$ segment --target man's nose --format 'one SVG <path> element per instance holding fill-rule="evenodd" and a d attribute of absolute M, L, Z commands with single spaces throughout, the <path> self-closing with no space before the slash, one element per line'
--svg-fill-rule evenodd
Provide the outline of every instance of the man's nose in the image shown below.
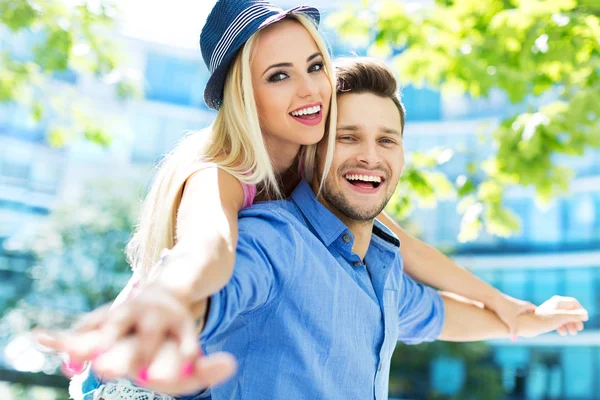
<path fill-rule="evenodd" d="M 357 155 L 357 159 L 360 163 L 373 167 L 371 166 L 377 165 L 381 162 L 381 158 L 378 152 L 377 145 L 372 143 L 365 143 L 360 147 L 360 151 Z"/>

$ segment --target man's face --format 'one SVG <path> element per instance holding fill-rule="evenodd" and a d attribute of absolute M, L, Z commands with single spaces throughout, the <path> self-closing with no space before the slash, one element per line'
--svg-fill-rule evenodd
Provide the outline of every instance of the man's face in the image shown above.
<path fill-rule="evenodd" d="M 356 94 L 349 93 L 338 96 L 338 116 L 335 149 L 331 169 L 327 177 L 321 193 L 321 201 L 336 215 L 358 221 L 370 221 L 382 211 L 393 194 L 404 167 L 404 153 L 400 113 L 392 100 L 367 93 Z M 325 139 L 319 143 L 317 155 L 318 171 L 322 171 L 322 163 L 325 158 L 327 143 Z M 318 179 L 319 184 L 322 178 L 321 174 Z"/>

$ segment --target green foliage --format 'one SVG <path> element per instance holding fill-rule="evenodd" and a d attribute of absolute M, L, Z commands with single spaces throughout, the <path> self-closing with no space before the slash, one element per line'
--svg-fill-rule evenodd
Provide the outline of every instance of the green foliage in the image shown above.
<path fill-rule="evenodd" d="M 46 115 L 60 115 L 60 118 L 53 118 L 48 135 L 48 142 L 54 146 L 61 146 L 72 140 L 82 137 L 102 146 L 108 146 L 111 142 L 111 137 L 98 121 L 94 121 L 93 126 L 82 124 L 62 107 L 55 107 L 48 99 L 62 95 L 49 87 L 49 83 L 55 74 L 69 71 L 81 75 L 89 74 L 101 79 L 115 71 L 119 62 L 117 47 L 110 37 L 114 32 L 114 17 L 118 11 L 114 0 L 85 1 L 70 5 L 62 0 L 0 0 L 0 34 L 10 36 L 20 42 L 35 41 L 28 50 L 18 47 L 0 48 L 0 102 L 16 102 L 28 107 L 34 121 L 39 121 Z M 126 79 L 114 82 L 116 95 L 123 99 L 135 96 L 139 93 L 135 82 Z"/>
<path fill-rule="evenodd" d="M 124 182 L 118 185 L 113 182 L 90 185 L 87 191 L 79 197 L 60 204 L 32 240 L 19 244 L 12 243 L 10 247 L 33 254 L 36 262 L 29 273 L 34 281 L 29 294 L 17 293 L 21 300 L 16 310 L 10 310 L 11 314 L 17 312 L 29 321 L 27 329 L 33 326 L 50 326 L 54 328 L 66 326 L 81 312 L 87 311 L 114 300 L 131 275 L 124 251 L 134 225 L 139 203 L 136 198 L 133 182 Z"/>
<path fill-rule="evenodd" d="M 0 387 L 0 393 L 4 400 L 61 400 L 69 398 L 68 390 L 66 389 L 51 388 L 38 386 L 34 386 L 15 383 L 13 384 L 4 383 Z"/>
<path fill-rule="evenodd" d="M 487 97 L 492 90 L 502 91 L 511 102 L 525 105 L 531 111 L 505 119 L 493 132 L 493 145 L 498 151 L 480 166 L 469 165 L 463 176 L 453 183 L 453 192 L 459 199 L 459 210 L 463 216 L 459 240 L 474 240 L 484 226 L 493 235 L 508 236 L 519 229 L 518 217 L 503 206 L 503 192 L 509 185 L 533 186 L 539 204 L 547 203 L 553 196 L 566 193 L 573 174 L 568 168 L 554 164 L 557 155 L 582 156 L 588 147 L 600 148 L 600 5 L 593 1 L 557 0 L 438 0 L 433 6 L 421 6 L 408 10 L 402 2 L 387 0 L 375 0 L 349 7 L 331 18 L 330 22 L 337 31 L 357 45 L 369 44 L 368 53 L 378 57 L 389 57 L 394 49 L 404 49 L 391 60 L 402 83 L 439 88 L 443 93 L 454 92 L 465 93 L 473 97 Z M 440 195 L 448 196 L 447 180 L 431 177 L 433 165 L 422 161 L 423 155 L 414 154 L 397 192 L 398 196 L 389 207 L 401 220 L 409 216 L 416 198 L 422 204 L 433 205 Z M 542 97 L 555 99 L 552 103 L 542 102 Z M 444 190 L 437 189 L 441 182 Z"/>

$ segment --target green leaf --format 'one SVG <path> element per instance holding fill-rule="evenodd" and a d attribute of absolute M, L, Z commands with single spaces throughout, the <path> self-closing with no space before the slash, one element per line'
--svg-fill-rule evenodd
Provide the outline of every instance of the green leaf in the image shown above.
<path fill-rule="evenodd" d="M 112 137 L 109 133 L 102 130 L 96 127 L 90 127 L 84 131 L 84 137 L 88 140 L 103 147 L 109 147 L 112 142 Z"/>
<path fill-rule="evenodd" d="M 57 26 L 48 32 L 45 40 L 33 49 L 35 60 L 41 66 L 43 70 L 50 71 L 64 71 L 68 68 L 71 49 L 73 45 L 73 40 L 72 33 Z"/>
<path fill-rule="evenodd" d="M 67 135 L 64 128 L 52 127 L 49 131 L 47 135 L 47 139 L 50 146 L 57 148 L 61 148 L 66 144 L 67 140 Z"/>
<path fill-rule="evenodd" d="M 44 111 L 43 108 L 43 104 L 39 101 L 34 101 L 31 107 L 31 114 L 33 121 L 37 123 L 38 122 L 42 119 Z"/>
<path fill-rule="evenodd" d="M 0 0 L 0 22 L 14 32 L 28 28 L 32 25 L 38 16 L 38 14 L 28 0 Z"/>

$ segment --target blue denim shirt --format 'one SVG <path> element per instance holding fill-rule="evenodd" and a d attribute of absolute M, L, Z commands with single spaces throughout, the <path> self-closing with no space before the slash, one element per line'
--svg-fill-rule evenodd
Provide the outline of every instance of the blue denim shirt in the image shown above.
<path fill-rule="evenodd" d="M 318 201 L 308 183 L 302 180 L 289 200 L 257 204 L 242 211 L 239 216 L 239 236 L 234 274 L 226 287 L 212 296 L 207 323 L 200 336 L 200 342 L 204 352 L 228 351 L 238 359 L 239 369 L 234 378 L 202 395 L 189 396 L 182 399 L 315 399 L 387 399 L 390 362 L 397 341 L 413 344 L 435 340 L 440 334 L 444 319 L 444 304 L 436 291 L 415 282 L 403 272 L 398 239 L 385 227 L 376 220 L 371 243 L 363 262 L 352 250 L 353 236 L 346 226 Z"/>
<path fill-rule="evenodd" d="M 239 361 L 239 371 L 233 379 L 211 390 L 212 399 L 387 399 L 390 361 L 393 351 L 398 340 L 411 344 L 435 340 L 440 334 L 444 318 L 443 302 L 436 291 L 416 283 L 403 272 L 398 239 L 376 220 L 371 242 L 364 263 L 352 252 L 353 238 L 347 227 L 318 201 L 308 183 L 303 180 L 288 201 L 261 203 L 240 212 L 237 257 L 233 277 L 223 290 L 212 296 L 207 323 L 201 335 L 201 344 L 206 353 L 217 351 L 230 351 Z"/>

